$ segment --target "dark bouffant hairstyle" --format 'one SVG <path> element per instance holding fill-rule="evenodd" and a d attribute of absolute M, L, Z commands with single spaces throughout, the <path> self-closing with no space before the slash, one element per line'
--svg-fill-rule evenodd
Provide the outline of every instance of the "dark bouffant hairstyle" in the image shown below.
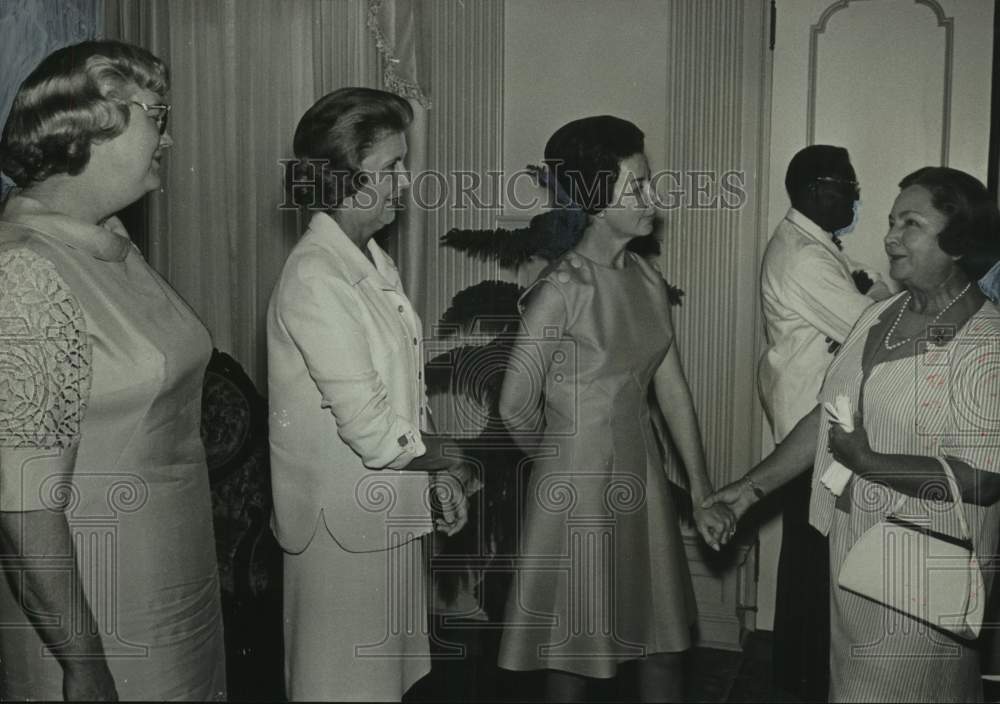
<path fill-rule="evenodd" d="M 89 162 L 91 144 L 112 140 L 126 130 L 130 119 L 128 100 L 136 90 L 145 89 L 164 96 L 170 87 L 168 69 L 162 61 L 143 48 L 115 41 L 86 41 L 60 49 L 47 56 L 21 85 L 16 95 L 0 141 L 0 169 L 19 186 L 24 187 L 38 183 L 55 174 L 65 173 L 75 175 L 83 171 Z"/>
<path fill-rule="evenodd" d="M 644 152 L 644 134 L 637 126 L 626 120 L 608 115 L 603 115 L 574 120 L 559 128 L 546 143 L 543 161 L 560 186 L 584 212 L 593 215 L 605 209 L 611 204 L 615 184 L 618 178 L 620 161 L 629 157 Z"/>
<path fill-rule="evenodd" d="M 375 143 L 389 134 L 404 132 L 413 120 L 413 109 L 405 99 L 384 91 L 358 87 L 350 87 L 337 90 L 319 99 L 302 117 L 295 131 L 293 146 L 296 162 L 288 172 L 288 188 L 293 203 L 300 207 L 327 210 L 339 207 L 345 199 L 358 192 L 362 184 L 361 163 Z M 316 184 L 322 185 L 322 190 L 318 192 Z"/>
<path fill-rule="evenodd" d="M 906 176 L 898 185 L 902 189 L 917 185 L 930 192 L 932 205 L 947 217 L 949 223 L 937 236 L 939 248 L 947 254 L 960 257 L 957 263 L 971 281 L 979 280 L 1000 258 L 1000 210 L 985 186 L 978 179 L 962 171 L 946 167 L 924 167 Z"/>

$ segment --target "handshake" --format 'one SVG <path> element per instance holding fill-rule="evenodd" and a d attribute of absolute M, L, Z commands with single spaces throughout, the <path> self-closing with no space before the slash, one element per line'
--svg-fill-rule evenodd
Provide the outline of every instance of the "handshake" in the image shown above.
<path fill-rule="evenodd" d="M 694 506 L 694 518 L 697 529 L 705 542 L 713 549 L 718 551 L 731 540 L 736 531 L 738 521 L 754 503 L 763 498 L 764 493 L 750 477 L 746 475 L 710 495 Z"/>

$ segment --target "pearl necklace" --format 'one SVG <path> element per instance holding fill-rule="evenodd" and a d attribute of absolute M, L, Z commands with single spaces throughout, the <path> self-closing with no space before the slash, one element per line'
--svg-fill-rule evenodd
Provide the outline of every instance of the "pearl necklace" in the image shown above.
<path fill-rule="evenodd" d="M 896 343 L 890 344 L 889 340 L 893 335 L 907 307 L 912 295 L 908 292 L 900 307 L 899 312 L 884 339 L 884 346 L 887 351 L 892 351 L 912 341 L 915 336 L 908 337 Z M 933 326 L 970 288 L 972 284 L 970 281 L 945 307 L 941 309 L 927 327 Z"/>

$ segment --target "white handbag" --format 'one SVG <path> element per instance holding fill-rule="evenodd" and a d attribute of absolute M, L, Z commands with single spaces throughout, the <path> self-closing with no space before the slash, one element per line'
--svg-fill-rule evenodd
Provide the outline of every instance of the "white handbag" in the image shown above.
<path fill-rule="evenodd" d="M 977 638 L 983 624 L 986 596 L 984 579 L 972 542 L 957 482 L 947 461 L 938 457 L 948 480 L 962 534 L 959 539 L 933 531 L 929 527 L 898 518 L 894 514 L 903 504 L 905 497 L 885 519 L 866 531 L 851 549 L 841 567 L 838 580 L 840 587 L 889 607 L 938 628 L 967 639 Z"/>

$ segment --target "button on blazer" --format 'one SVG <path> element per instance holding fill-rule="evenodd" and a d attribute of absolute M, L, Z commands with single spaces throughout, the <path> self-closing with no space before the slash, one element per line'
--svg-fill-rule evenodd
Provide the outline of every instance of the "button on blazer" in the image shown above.
<path fill-rule="evenodd" d="M 428 476 L 425 472 L 398 471 L 426 451 L 420 436 L 427 410 L 422 377 L 421 323 L 402 289 L 398 272 L 390 257 L 372 240 L 367 244 L 374 266 L 328 214 L 316 214 L 285 264 L 267 310 L 269 430 L 275 534 L 285 551 L 304 551 L 321 525 L 347 551 L 382 550 L 433 529 L 427 500 Z"/>

